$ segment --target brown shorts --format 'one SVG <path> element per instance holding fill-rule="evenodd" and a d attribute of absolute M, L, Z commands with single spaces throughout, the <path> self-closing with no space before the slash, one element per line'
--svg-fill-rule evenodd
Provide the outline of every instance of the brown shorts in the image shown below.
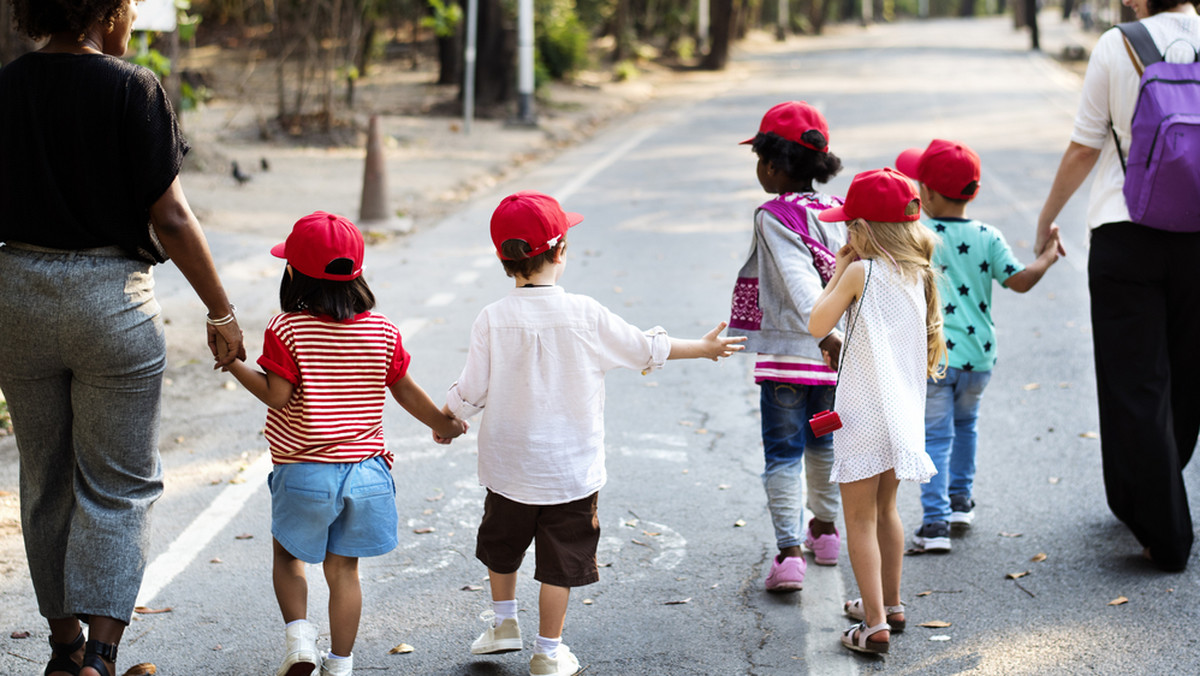
<path fill-rule="evenodd" d="M 569 503 L 546 505 L 530 505 L 517 502 L 488 490 L 485 501 L 483 518 L 477 534 L 476 557 L 492 571 L 502 574 L 515 573 L 519 568 L 530 542 L 535 542 L 535 579 L 543 583 L 565 587 L 576 587 L 593 583 L 599 580 L 596 555 L 600 532 L 597 514 L 597 493 Z"/>

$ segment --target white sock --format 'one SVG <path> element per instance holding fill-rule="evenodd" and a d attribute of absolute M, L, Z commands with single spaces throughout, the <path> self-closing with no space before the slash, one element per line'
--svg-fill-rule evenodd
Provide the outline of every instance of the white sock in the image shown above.
<path fill-rule="evenodd" d="M 544 637 L 539 634 L 536 639 L 535 649 L 535 653 L 547 654 L 550 658 L 555 659 L 558 647 L 561 643 L 561 637 L 557 638 L 548 638 Z"/>
<path fill-rule="evenodd" d="M 330 660 L 345 660 L 350 658 L 350 656 L 339 656 L 331 652 L 326 654 L 325 659 Z"/>
<path fill-rule="evenodd" d="M 493 601 L 493 610 L 495 614 L 495 624 L 498 625 L 507 619 L 516 619 L 518 614 L 517 599 L 502 601 Z"/>
<path fill-rule="evenodd" d="M 298 623 L 306 623 L 309 621 L 306 619 L 299 619 L 286 623 L 285 628 L 294 625 Z"/>

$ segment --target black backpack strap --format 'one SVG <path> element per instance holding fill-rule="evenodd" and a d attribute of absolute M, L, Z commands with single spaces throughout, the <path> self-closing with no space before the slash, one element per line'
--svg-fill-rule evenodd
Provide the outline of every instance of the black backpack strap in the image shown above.
<path fill-rule="evenodd" d="M 1154 63 L 1162 61 L 1162 56 L 1155 44 L 1147 28 L 1139 21 L 1120 23 L 1117 27 L 1127 41 L 1133 48 L 1142 64 L 1143 68 L 1139 70 L 1139 76 L 1144 68 Z"/>

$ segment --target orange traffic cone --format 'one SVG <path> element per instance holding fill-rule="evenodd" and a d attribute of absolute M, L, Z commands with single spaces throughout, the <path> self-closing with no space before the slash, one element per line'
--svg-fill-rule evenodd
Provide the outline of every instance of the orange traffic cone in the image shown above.
<path fill-rule="evenodd" d="M 412 228 L 411 219 L 397 219 L 388 207 L 386 164 L 384 154 L 380 121 L 378 115 L 370 116 L 362 187 L 359 223 L 363 229 L 383 229 L 401 232 L 406 232 Z"/>

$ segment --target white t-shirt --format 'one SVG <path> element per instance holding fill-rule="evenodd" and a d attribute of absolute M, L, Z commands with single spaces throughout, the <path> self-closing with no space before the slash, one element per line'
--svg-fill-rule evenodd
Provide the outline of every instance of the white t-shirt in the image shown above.
<path fill-rule="evenodd" d="M 1120 140 L 1122 155 L 1128 155 L 1132 117 L 1138 95 L 1140 79 L 1126 50 L 1121 32 L 1114 27 L 1100 37 L 1091 55 L 1084 81 L 1082 96 L 1071 140 L 1085 146 L 1102 150 L 1089 198 L 1087 221 L 1091 229 L 1107 223 L 1129 221 L 1130 217 L 1123 194 L 1124 174 L 1110 128 L 1110 119 Z M 1162 12 L 1142 20 L 1160 52 L 1169 45 L 1163 60 L 1174 63 L 1192 62 L 1200 44 L 1200 16 L 1170 12 Z"/>
<path fill-rule="evenodd" d="M 604 463 L 604 374 L 618 366 L 643 371 L 662 367 L 670 351 L 670 340 L 659 326 L 643 333 L 590 297 L 566 293 L 560 286 L 516 288 L 507 297 L 484 308 L 473 325 L 467 360 L 459 380 L 448 389 L 447 407 L 462 420 L 488 409 L 478 436 L 478 470 L 480 483 L 496 493 L 523 504 L 561 504 L 586 497 L 600 489 L 607 479 Z"/>

